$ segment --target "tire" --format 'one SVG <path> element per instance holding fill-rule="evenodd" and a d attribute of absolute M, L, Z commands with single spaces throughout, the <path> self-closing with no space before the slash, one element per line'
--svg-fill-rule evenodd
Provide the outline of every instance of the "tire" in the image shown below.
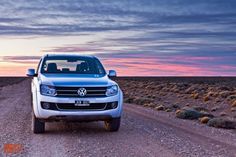
<path fill-rule="evenodd" d="M 118 118 L 113 118 L 110 120 L 103 122 L 105 123 L 105 127 L 107 131 L 114 132 L 115 132 L 119 130 L 121 118 L 120 117 Z"/>
<path fill-rule="evenodd" d="M 38 134 L 46 132 L 45 131 L 45 122 L 41 122 L 38 118 L 36 118 L 33 112 L 32 117 L 32 129 L 33 133 Z"/>

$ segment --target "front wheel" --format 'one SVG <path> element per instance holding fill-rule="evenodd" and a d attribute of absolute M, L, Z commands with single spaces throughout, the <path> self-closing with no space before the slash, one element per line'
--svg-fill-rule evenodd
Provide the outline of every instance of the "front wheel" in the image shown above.
<path fill-rule="evenodd" d="M 119 130 L 121 118 L 120 117 L 118 118 L 113 118 L 110 120 L 104 122 L 105 124 L 106 131 L 107 130 L 111 132 L 114 132 Z"/>
<path fill-rule="evenodd" d="M 34 113 L 32 113 L 32 127 L 33 133 L 38 134 L 46 132 L 45 131 L 45 122 L 41 122 L 38 118 L 35 117 Z"/>

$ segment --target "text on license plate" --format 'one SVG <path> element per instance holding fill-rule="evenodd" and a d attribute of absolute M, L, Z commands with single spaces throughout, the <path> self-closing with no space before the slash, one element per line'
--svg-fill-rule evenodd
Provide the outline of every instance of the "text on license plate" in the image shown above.
<path fill-rule="evenodd" d="M 76 100 L 74 105 L 77 106 L 90 106 L 90 105 L 89 101 L 84 100 L 82 101 L 80 100 Z"/>

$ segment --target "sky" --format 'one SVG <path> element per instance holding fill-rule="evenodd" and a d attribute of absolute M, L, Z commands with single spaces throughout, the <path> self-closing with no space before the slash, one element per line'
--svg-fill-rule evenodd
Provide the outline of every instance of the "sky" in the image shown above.
<path fill-rule="evenodd" d="M 87 55 L 94 55 L 101 59 L 102 62 L 107 70 L 112 69 L 116 70 L 119 76 L 236 76 L 236 0 L 118 0 L 114 1 L 108 0 L 20 0 L 0 0 L 0 76 L 25 76 L 26 70 L 31 67 L 35 68 L 39 60 L 40 56 L 50 53 L 73 53 Z"/>

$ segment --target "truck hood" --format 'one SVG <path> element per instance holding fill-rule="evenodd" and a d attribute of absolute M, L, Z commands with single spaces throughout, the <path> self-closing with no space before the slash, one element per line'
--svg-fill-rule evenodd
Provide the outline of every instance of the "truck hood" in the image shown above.
<path fill-rule="evenodd" d="M 41 74 L 39 78 L 40 79 L 40 83 L 43 84 L 55 86 L 76 86 L 85 87 L 94 86 L 92 87 L 99 86 L 99 87 L 110 86 L 116 84 L 115 82 L 109 79 L 107 75 L 103 76 L 96 75 L 92 74 L 86 75 L 78 75 L 74 74 L 70 75 L 66 74 Z"/>

